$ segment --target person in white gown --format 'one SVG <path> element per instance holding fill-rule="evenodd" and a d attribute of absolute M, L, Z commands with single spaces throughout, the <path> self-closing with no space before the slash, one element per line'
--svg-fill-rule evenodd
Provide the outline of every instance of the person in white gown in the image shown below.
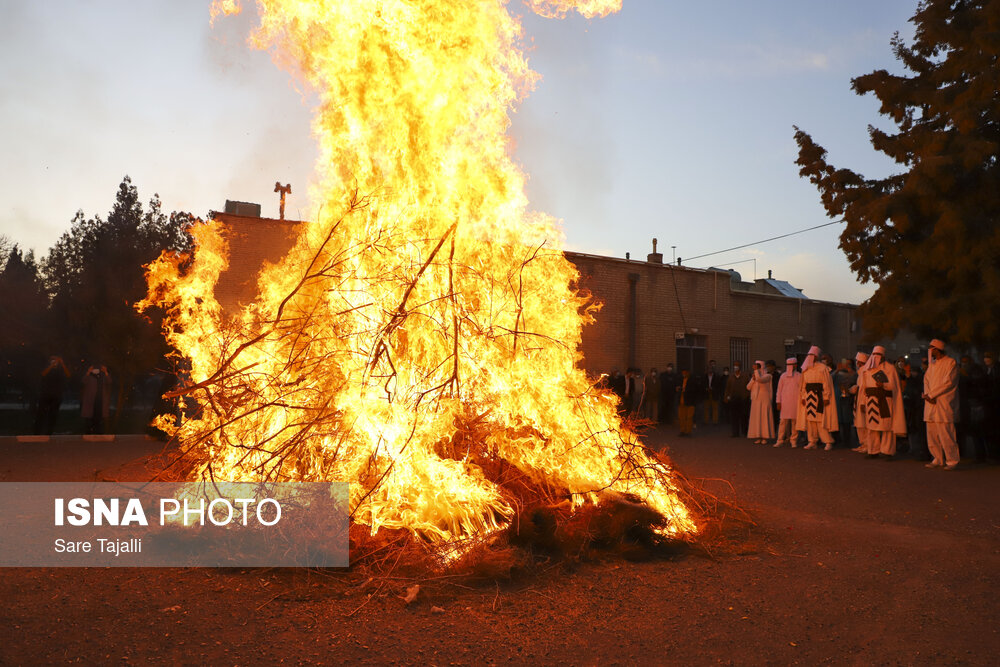
<path fill-rule="evenodd" d="M 945 343 L 938 338 L 930 342 L 929 353 L 929 367 L 924 376 L 924 419 L 927 428 L 928 448 L 933 457 L 933 461 L 925 466 L 929 468 L 943 467 L 947 470 L 954 470 L 958 465 L 960 457 L 956 436 L 955 419 L 958 412 L 958 373 L 956 361 L 945 354 Z"/>
<path fill-rule="evenodd" d="M 766 371 L 764 362 L 757 360 L 755 364 L 752 376 L 747 386 L 751 398 L 748 438 L 753 439 L 755 444 L 765 444 L 769 440 L 775 437 L 772 406 L 772 375 Z"/>
<path fill-rule="evenodd" d="M 895 455 L 897 438 L 907 435 L 901 386 L 895 366 L 885 359 L 885 347 L 876 344 L 865 366 L 864 372 L 859 374 L 859 385 L 858 400 L 862 403 L 868 440 L 868 458 L 891 459 Z"/>
<path fill-rule="evenodd" d="M 820 353 L 819 346 L 811 346 L 801 367 L 802 374 L 796 429 L 807 432 L 807 442 L 805 449 L 817 449 L 817 441 L 823 441 L 826 452 L 833 449 L 833 437 L 831 433 L 839 429 L 834 401 L 834 389 L 829 367 L 823 363 L 817 363 Z"/>
<path fill-rule="evenodd" d="M 790 443 L 793 448 L 797 447 L 798 433 L 795 424 L 798 412 L 800 388 L 802 375 L 796 368 L 797 361 L 795 357 L 791 357 L 786 360 L 786 370 L 778 380 L 776 400 L 778 405 L 780 421 L 775 448 Z"/>

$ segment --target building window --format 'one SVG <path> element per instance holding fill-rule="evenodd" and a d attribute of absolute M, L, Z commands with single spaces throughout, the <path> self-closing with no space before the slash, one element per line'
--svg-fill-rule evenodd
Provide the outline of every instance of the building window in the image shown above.
<path fill-rule="evenodd" d="M 682 338 L 676 338 L 676 349 L 677 371 L 687 369 L 693 374 L 703 374 L 706 370 L 706 359 L 707 353 L 706 349 L 707 337 L 703 335 L 687 334 Z"/>
<path fill-rule="evenodd" d="M 750 353 L 750 338 L 730 338 L 730 366 L 740 363 L 742 368 L 749 369 Z"/>
<path fill-rule="evenodd" d="M 785 351 L 786 358 L 795 357 L 800 365 L 802 361 L 803 361 L 812 345 L 810 341 L 806 340 L 786 340 Z"/>

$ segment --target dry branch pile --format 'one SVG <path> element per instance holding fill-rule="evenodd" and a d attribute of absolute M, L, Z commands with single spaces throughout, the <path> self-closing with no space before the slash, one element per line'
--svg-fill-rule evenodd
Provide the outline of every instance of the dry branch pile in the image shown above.
<path fill-rule="evenodd" d="M 305 226 L 294 250 L 280 264 L 264 267 L 259 280 L 260 297 L 236 316 L 223 313 L 211 291 L 226 263 L 225 240 L 215 222 L 196 226 L 194 258 L 165 256 L 149 267 L 150 295 L 142 307 L 160 306 L 166 313 L 168 339 L 191 366 L 192 382 L 170 395 L 198 405 L 196 417 L 177 425 L 173 415 L 161 417 L 156 425 L 176 438 L 182 450 L 174 465 L 181 476 L 214 481 L 349 481 L 352 519 L 371 531 L 402 529 L 435 544 L 490 538 L 511 526 L 518 541 L 526 516 L 542 544 L 546 542 L 543 514 L 551 511 L 554 523 L 570 525 L 587 505 L 643 506 L 647 516 L 632 520 L 673 539 L 692 532 L 695 527 L 676 491 L 668 465 L 649 452 L 617 415 L 615 397 L 594 385 L 577 366 L 579 333 L 594 307 L 585 296 L 568 290 L 575 274 L 561 253 L 511 243 L 498 245 L 467 235 L 454 223 L 439 238 L 409 239 L 404 228 L 380 223 L 369 234 L 345 233 L 349 223 L 375 224 L 370 199 L 354 194 L 340 219 Z M 553 300 L 553 275 L 568 297 Z"/>

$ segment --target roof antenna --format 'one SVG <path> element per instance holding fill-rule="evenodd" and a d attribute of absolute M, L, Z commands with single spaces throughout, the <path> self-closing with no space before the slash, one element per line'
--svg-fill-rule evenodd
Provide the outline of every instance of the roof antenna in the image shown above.
<path fill-rule="evenodd" d="M 280 193 L 279 219 L 284 220 L 285 216 L 285 208 L 286 194 L 291 194 L 291 185 L 289 184 L 282 186 L 280 182 L 276 182 L 274 192 Z"/>

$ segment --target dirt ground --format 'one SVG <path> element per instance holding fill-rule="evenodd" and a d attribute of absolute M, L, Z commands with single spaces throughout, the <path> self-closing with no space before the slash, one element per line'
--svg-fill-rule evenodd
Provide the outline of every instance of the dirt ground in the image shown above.
<path fill-rule="evenodd" d="M 748 510 L 755 524 L 728 549 L 707 555 L 700 551 L 638 563 L 610 558 L 582 564 L 542 563 L 534 573 L 499 582 L 475 582 L 442 575 L 369 581 L 363 572 L 306 570 L 9 568 L 0 571 L 0 664 L 81 663 L 255 664 L 262 663 L 583 664 L 998 664 L 1000 652 L 1000 466 L 966 465 L 954 472 L 925 469 L 920 462 L 870 460 L 841 448 L 831 452 L 776 449 L 729 437 L 725 427 L 701 428 L 694 438 L 677 439 L 674 429 L 665 426 L 648 437 L 652 446 L 667 447 L 681 473 Z M 122 463 L 160 451 L 161 445 L 136 436 L 109 443 L 86 443 L 70 437 L 39 445 L 0 438 L 0 481 L 73 481 L 142 470 Z M 414 583 L 422 586 L 416 600 L 407 606 L 401 598 Z"/>

